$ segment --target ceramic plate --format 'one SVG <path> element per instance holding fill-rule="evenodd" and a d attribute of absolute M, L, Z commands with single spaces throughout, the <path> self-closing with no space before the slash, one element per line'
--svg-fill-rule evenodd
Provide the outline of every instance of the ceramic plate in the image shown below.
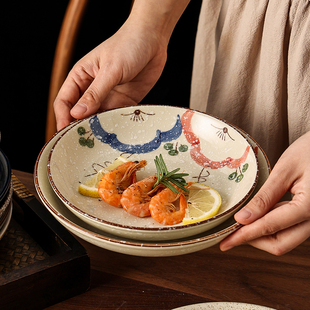
<path fill-rule="evenodd" d="M 209 303 L 205 303 L 190 305 L 182 307 L 176 308 L 173 310 L 275 310 L 271 308 L 258 305 L 245 303 L 231 302 L 211 302 Z"/>
<path fill-rule="evenodd" d="M 131 240 L 127 238 L 122 238 L 96 228 L 74 215 L 61 201 L 50 186 L 46 167 L 51 149 L 57 139 L 69 128 L 65 128 L 64 130 L 54 136 L 43 148 L 40 153 L 36 162 L 34 174 L 34 179 L 37 192 L 42 202 L 49 212 L 65 227 L 74 234 L 84 240 L 99 247 L 109 250 L 124 254 L 140 256 L 150 256 L 154 257 L 173 256 L 195 252 L 212 246 L 217 244 L 227 236 L 237 230 L 241 226 L 232 218 L 210 231 L 203 233 L 198 236 L 194 236 L 182 241 L 178 240 L 166 242 L 147 242 L 143 240 Z M 254 149 L 256 150 L 260 168 L 260 174 L 256 189 L 251 196 L 259 189 L 268 177 L 270 170 L 268 159 L 262 150 L 255 141 L 248 137 Z"/>
<path fill-rule="evenodd" d="M 115 235 L 140 240 L 170 240 L 192 236 L 213 228 L 227 220 L 245 201 L 253 191 L 256 185 L 258 177 L 258 165 L 257 158 L 248 140 L 230 124 L 206 114 L 187 109 L 173 107 L 152 105 L 114 109 L 94 116 L 88 119 L 78 122 L 60 136 L 55 143 L 50 153 L 48 161 L 48 175 L 52 188 L 65 205 L 77 216 L 90 225 Z M 222 205 L 218 214 L 212 218 L 198 223 L 187 225 L 180 224 L 171 226 L 159 224 L 152 218 L 139 218 L 131 215 L 121 208 L 115 208 L 100 200 L 83 196 L 78 193 L 79 182 L 83 182 L 85 177 L 95 173 L 95 168 L 100 169 L 121 155 L 126 156 L 132 160 L 147 160 L 148 164 L 145 168 L 137 173 L 138 180 L 156 173 L 154 161 L 155 156 L 162 154 L 169 170 L 179 168 L 183 171 L 189 173 L 188 181 L 200 182 L 217 189 L 222 198 Z"/>
<path fill-rule="evenodd" d="M 7 157 L 1 149 L 0 150 L 0 209 L 1 207 L 1 202 L 2 204 L 4 198 L 8 192 L 10 187 L 11 181 L 11 169 L 9 161 Z"/>
<path fill-rule="evenodd" d="M 2 204 L 0 207 L 0 224 L 2 220 L 2 218 L 7 216 L 8 210 L 12 200 L 13 190 L 12 182 L 10 182 L 10 185 L 7 193 L 5 197 L 3 197 Z"/>
<path fill-rule="evenodd" d="M 1 240 L 4 235 L 9 226 L 11 219 L 12 215 L 13 205 L 11 201 L 8 209 L 8 213 L 5 219 L 5 220 L 2 225 L 0 231 L 0 238 Z"/>
<path fill-rule="evenodd" d="M 9 191 L 6 197 L 5 196 L 5 201 L 1 210 L 3 210 L 0 217 L 0 240 L 3 237 L 10 223 L 12 215 L 13 204 L 12 203 L 13 188 L 12 185 L 9 187 Z"/>

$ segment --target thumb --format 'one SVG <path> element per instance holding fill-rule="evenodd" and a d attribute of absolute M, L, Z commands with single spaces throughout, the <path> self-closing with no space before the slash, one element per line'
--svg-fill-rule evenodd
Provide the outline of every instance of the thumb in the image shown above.
<path fill-rule="evenodd" d="M 247 205 L 234 215 L 236 221 L 241 224 L 246 225 L 251 223 L 264 216 L 269 210 L 273 208 L 290 188 L 289 176 L 283 171 L 275 166 L 267 180 Z"/>

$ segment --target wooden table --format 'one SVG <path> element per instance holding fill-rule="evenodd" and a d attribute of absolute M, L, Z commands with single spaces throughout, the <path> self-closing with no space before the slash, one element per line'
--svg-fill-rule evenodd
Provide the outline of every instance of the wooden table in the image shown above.
<path fill-rule="evenodd" d="M 155 258 L 130 256 L 109 251 L 95 246 L 77 238 L 87 251 L 91 261 L 91 287 L 87 292 L 50 307 L 47 309 L 156 309 L 169 309 L 197 303 L 220 301 L 239 302 L 262 305 L 278 309 L 310 309 L 310 243 L 309 239 L 288 254 L 278 257 L 272 255 L 248 246 L 241 246 L 226 252 L 220 252 L 218 245 L 198 252 L 181 256 Z M 31 192 L 35 193 L 32 174 L 16 171 L 13 172 Z"/>

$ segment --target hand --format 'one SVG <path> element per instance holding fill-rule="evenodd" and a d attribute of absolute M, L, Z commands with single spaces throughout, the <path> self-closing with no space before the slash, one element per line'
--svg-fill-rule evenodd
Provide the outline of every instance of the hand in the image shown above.
<path fill-rule="evenodd" d="M 235 214 L 236 221 L 245 225 L 222 241 L 220 245 L 221 250 L 225 251 L 230 249 L 235 246 L 247 243 L 255 247 L 266 251 L 276 255 L 281 255 L 291 250 L 307 239 L 310 235 L 310 131 L 293 143 L 283 154 L 273 169 L 268 179 L 255 196 L 245 207 Z M 294 195 L 291 201 L 278 202 L 288 190 Z"/>
<path fill-rule="evenodd" d="M 167 42 L 142 30 L 134 25 L 127 23 L 113 36 L 97 47 L 79 61 L 76 64 L 68 75 L 55 100 L 54 107 L 57 124 L 57 129 L 60 130 L 74 120 L 84 118 L 98 112 L 117 107 L 132 105 L 136 105 L 146 95 L 156 82 L 160 76 L 165 64 L 167 56 L 166 57 Z"/>
<path fill-rule="evenodd" d="M 175 25 L 188 4 L 190 0 L 159 0 L 153 1 L 135 0 L 129 17 L 117 33 L 97 47 L 78 62 L 72 69 L 55 99 L 54 106 L 58 131 L 69 124 L 74 118 L 79 119 L 87 117 L 97 112 L 112 108 L 129 105 L 136 105 L 147 94 L 157 81 L 161 74 L 167 58 L 167 46 Z"/>

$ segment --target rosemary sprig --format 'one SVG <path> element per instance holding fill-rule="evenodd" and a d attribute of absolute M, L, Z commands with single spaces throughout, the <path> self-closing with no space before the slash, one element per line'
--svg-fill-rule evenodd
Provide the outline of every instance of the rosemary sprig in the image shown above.
<path fill-rule="evenodd" d="M 154 160 L 157 172 L 156 174 L 157 180 L 153 187 L 154 188 L 160 183 L 164 185 L 174 192 L 176 193 L 180 192 L 171 184 L 177 185 L 176 186 L 184 191 L 189 192 L 189 190 L 184 187 L 188 184 L 187 183 L 183 177 L 189 175 L 186 173 L 176 173 L 181 169 L 179 168 L 173 170 L 173 171 L 169 172 L 161 154 L 154 159 Z"/>

